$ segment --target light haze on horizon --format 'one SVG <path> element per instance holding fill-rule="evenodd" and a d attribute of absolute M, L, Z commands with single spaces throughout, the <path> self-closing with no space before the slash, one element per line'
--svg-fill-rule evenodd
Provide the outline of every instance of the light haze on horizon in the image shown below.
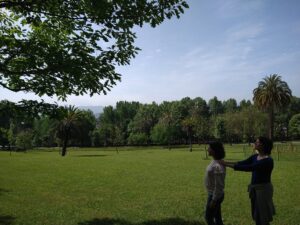
<path fill-rule="evenodd" d="M 88 96 L 69 96 L 67 102 L 60 102 L 56 98 L 42 97 L 46 102 L 56 102 L 62 105 L 91 106 L 101 106 L 114 105 L 119 101 L 137 101 L 141 103 L 146 103 L 179 100 L 185 97 L 195 98 L 200 97 L 207 101 L 215 96 L 222 101 L 234 97 L 238 103 L 243 99 L 252 100 L 252 91 L 264 77 L 274 73 L 282 76 L 282 80 L 287 82 L 294 96 L 300 97 L 300 1 L 296 0 L 219 0 L 211 1 L 187 0 L 190 7 L 179 19 L 166 20 L 156 28 L 145 26 L 141 28 L 136 28 L 137 39 L 135 45 L 142 49 L 129 66 L 120 67 L 116 70 L 122 74 L 122 80 L 106 95 Z M 16 102 L 22 99 L 30 99 L 39 100 L 40 98 L 31 93 L 16 93 L 0 88 L 0 101 L 5 99 Z"/>

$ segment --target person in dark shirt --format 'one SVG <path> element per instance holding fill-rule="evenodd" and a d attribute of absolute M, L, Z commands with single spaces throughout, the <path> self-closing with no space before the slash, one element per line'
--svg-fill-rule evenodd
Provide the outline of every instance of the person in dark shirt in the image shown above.
<path fill-rule="evenodd" d="M 222 161 L 221 163 L 225 166 L 230 167 L 237 171 L 252 172 L 251 182 L 248 188 L 249 194 L 251 201 L 251 207 L 252 217 L 255 221 L 257 225 L 269 225 L 269 222 L 272 221 L 275 210 L 272 198 L 273 198 L 273 186 L 271 182 L 271 176 L 274 165 L 273 159 L 270 157 L 273 146 L 273 142 L 269 139 L 265 137 L 258 137 L 254 144 L 254 148 L 258 153 L 251 156 L 245 160 L 237 162 L 230 162 Z"/>

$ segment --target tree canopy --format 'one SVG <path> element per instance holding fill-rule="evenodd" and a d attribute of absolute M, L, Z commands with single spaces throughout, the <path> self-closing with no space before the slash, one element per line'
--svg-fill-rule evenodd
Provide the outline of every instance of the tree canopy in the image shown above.
<path fill-rule="evenodd" d="M 153 27 L 174 16 L 178 18 L 189 5 L 183 0 L 170 0 L 166 1 L 156 0 L 44 0 L 0 0 L 0 86 L 15 92 L 21 91 L 32 92 L 40 96 L 56 96 L 64 101 L 69 94 L 81 95 L 87 93 L 91 95 L 98 94 L 105 94 L 121 79 L 121 75 L 114 70 L 117 65 L 127 65 L 133 57 L 135 57 L 139 49 L 134 44 L 136 37 L 133 29 L 136 25 L 141 27 L 145 24 L 149 24 Z"/>
<path fill-rule="evenodd" d="M 25 150 L 31 146 L 36 147 L 44 147 L 65 146 L 64 152 L 68 146 L 77 146 L 81 147 L 98 146 L 151 145 L 166 145 L 170 149 L 175 145 L 198 143 L 206 143 L 212 140 L 219 139 L 224 142 L 229 143 L 253 142 L 257 136 L 264 136 L 268 134 L 268 113 L 261 111 L 249 101 L 242 100 L 236 110 L 216 113 L 212 110 L 204 99 L 198 97 L 193 99 L 185 98 L 176 101 L 146 104 L 135 102 L 120 101 L 114 106 L 106 106 L 98 117 L 90 111 L 80 110 L 74 107 L 53 107 L 49 104 L 43 107 L 33 101 L 26 102 L 32 104 L 17 104 L 6 101 L 0 101 L 0 148 L 8 149 Z M 299 139 L 300 132 L 299 127 L 299 115 L 300 98 L 293 96 L 289 106 L 274 112 L 274 140 L 283 141 Z M 221 102 L 221 106 L 225 109 L 227 102 L 236 102 L 229 99 Z M 245 107 L 241 105 L 247 103 Z"/>
<path fill-rule="evenodd" d="M 280 75 L 275 74 L 269 75 L 271 76 L 266 76 L 263 80 L 258 83 L 258 87 L 253 90 L 253 101 L 258 107 L 267 111 L 269 116 L 269 138 L 273 139 L 274 131 L 274 110 L 282 108 L 286 106 L 290 103 L 292 96 L 292 92 L 286 82 L 282 80 Z"/>

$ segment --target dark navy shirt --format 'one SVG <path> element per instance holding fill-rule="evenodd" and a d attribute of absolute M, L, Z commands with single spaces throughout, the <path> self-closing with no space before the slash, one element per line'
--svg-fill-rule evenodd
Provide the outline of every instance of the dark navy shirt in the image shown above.
<path fill-rule="evenodd" d="M 259 160 L 257 160 L 258 154 L 255 154 L 245 160 L 237 162 L 234 166 L 234 169 L 239 171 L 243 171 L 252 172 L 251 184 L 255 184 L 270 183 L 271 181 L 271 174 L 274 166 L 273 159 L 270 157 Z"/>

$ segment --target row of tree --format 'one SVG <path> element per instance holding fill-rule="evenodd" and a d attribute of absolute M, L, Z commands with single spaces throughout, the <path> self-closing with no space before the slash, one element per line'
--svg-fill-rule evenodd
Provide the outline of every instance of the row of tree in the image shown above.
<path fill-rule="evenodd" d="M 234 99 L 229 99 L 223 102 L 214 97 L 207 102 L 200 97 L 193 99 L 187 97 L 177 101 L 147 104 L 142 104 L 138 102 L 119 101 L 115 107 L 106 106 L 98 118 L 89 110 L 80 110 L 72 106 L 68 107 L 56 107 L 46 104 L 39 108 L 33 101 L 30 105 L 18 104 L 6 101 L 0 101 L 0 143 L 3 147 L 15 146 L 22 149 L 45 146 L 45 147 L 62 146 L 62 155 L 66 154 L 67 145 L 78 146 L 112 146 L 135 145 L 164 145 L 169 146 L 181 144 L 203 143 L 216 138 L 229 143 L 252 142 L 257 135 L 268 135 L 268 114 L 261 111 L 249 101 L 244 100 L 239 103 Z M 281 141 L 300 138 L 300 98 L 293 97 L 288 107 L 275 113 L 274 138 Z"/>
<path fill-rule="evenodd" d="M 118 102 L 115 108 L 110 106 L 105 108 L 103 112 L 100 116 L 96 128 L 96 138 L 93 143 L 96 145 L 111 146 L 126 145 L 141 145 L 154 144 L 165 145 L 202 143 L 214 139 L 219 139 L 225 142 L 231 143 L 246 142 L 251 143 L 258 135 L 263 135 L 267 136 L 269 133 L 269 118 L 268 113 L 260 110 L 248 100 L 243 100 L 238 105 L 235 99 L 231 99 L 221 102 L 215 97 L 207 102 L 200 97 L 193 99 L 187 97 L 179 101 L 168 102 L 147 104 L 140 104 L 136 102 Z M 293 96 L 288 107 L 274 114 L 274 139 L 279 140 L 296 139 L 300 138 L 300 114 L 300 99 Z"/>

